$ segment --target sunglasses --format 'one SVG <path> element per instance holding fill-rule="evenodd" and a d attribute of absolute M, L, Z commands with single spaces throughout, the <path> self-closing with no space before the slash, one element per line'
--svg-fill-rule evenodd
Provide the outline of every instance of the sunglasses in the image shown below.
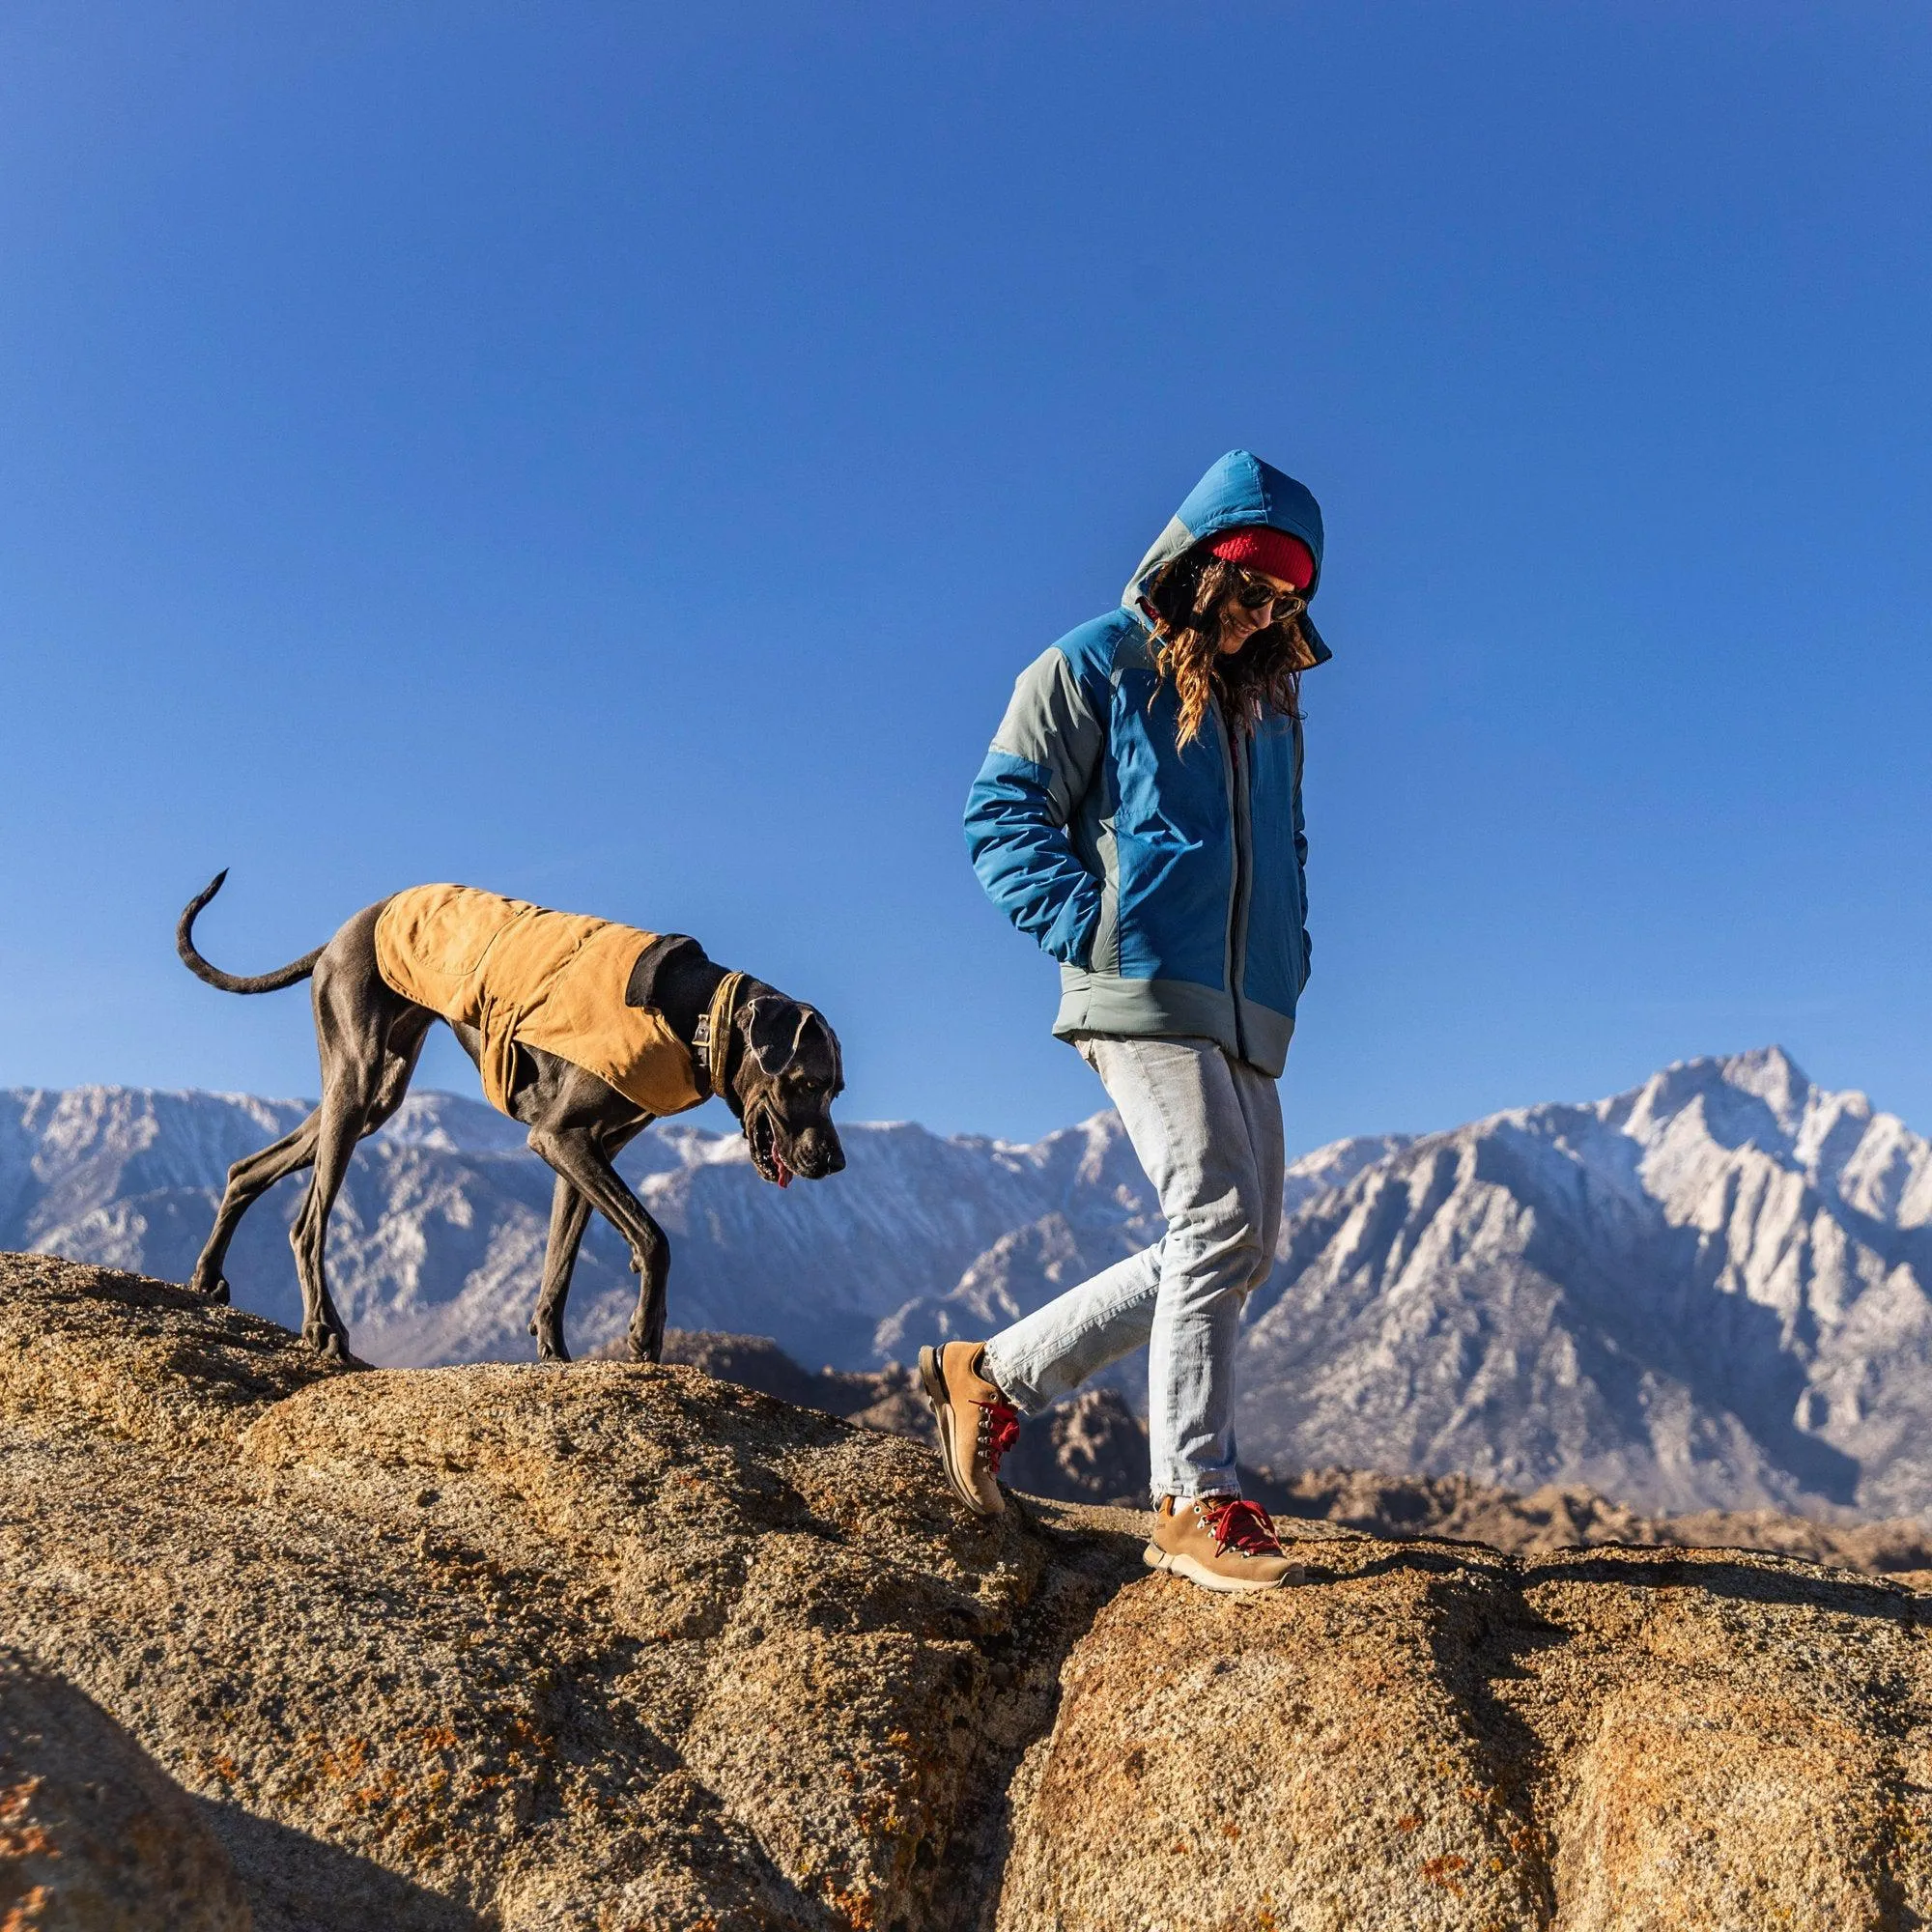
<path fill-rule="evenodd" d="M 1236 565 L 1230 566 L 1235 575 L 1234 596 L 1243 610 L 1257 611 L 1271 605 L 1278 608 L 1271 613 L 1279 618 L 1296 617 L 1307 608 L 1305 600 L 1297 591 L 1284 588 Z"/>

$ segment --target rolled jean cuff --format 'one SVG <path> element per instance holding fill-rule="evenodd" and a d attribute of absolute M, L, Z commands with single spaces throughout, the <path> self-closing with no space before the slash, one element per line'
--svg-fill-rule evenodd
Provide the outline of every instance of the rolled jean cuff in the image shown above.
<path fill-rule="evenodd" d="M 979 1372 L 999 1389 L 1003 1397 L 1022 1414 L 1030 1417 L 1039 1414 L 1049 1407 L 1055 1398 L 1041 1393 L 999 1360 L 994 1350 L 994 1344 L 988 1343 L 982 1350 Z"/>
<path fill-rule="evenodd" d="M 1151 1480 L 1151 1492 L 1156 1505 L 1163 1496 L 1174 1496 L 1178 1503 L 1187 1503 L 1214 1496 L 1238 1496 L 1242 1494 L 1237 1468 L 1189 1472 L 1184 1476 L 1177 1476 L 1165 1482 L 1155 1473 Z"/>

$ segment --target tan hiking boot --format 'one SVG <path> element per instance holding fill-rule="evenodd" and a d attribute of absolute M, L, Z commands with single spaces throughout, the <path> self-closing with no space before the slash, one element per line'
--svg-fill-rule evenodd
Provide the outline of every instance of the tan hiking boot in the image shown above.
<path fill-rule="evenodd" d="M 980 1372 L 983 1344 L 953 1341 L 939 1349 L 922 1348 L 919 1358 L 920 1377 L 936 1419 L 942 1456 L 949 1483 L 967 1509 L 982 1516 L 998 1516 L 1006 1508 L 996 1479 L 1001 1460 L 1019 1435 L 1019 1414 Z"/>
<path fill-rule="evenodd" d="M 1302 1567 L 1286 1559 L 1268 1514 L 1257 1504 L 1231 1493 L 1189 1499 L 1163 1497 L 1157 1507 L 1153 1536 L 1144 1550 L 1144 1561 L 1152 1568 L 1170 1571 L 1212 1591 L 1235 1592 L 1275 1588 L 1302 1577 Z"/>

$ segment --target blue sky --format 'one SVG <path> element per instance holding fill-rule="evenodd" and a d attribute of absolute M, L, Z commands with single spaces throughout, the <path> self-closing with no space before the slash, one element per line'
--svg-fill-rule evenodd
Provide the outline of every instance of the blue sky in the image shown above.
<path fill-rule="evenodd" d="M 447 877 L 670 930 L 824 1006 L 847 1043 L 851 1115 L 1031 1136 L 1100 1104 L 1091 1074 L 1048 1036 L 1054 971 L 983 901 L 963 856 L 958 810 L 1015 673 L 1059 634 L 1100 611 L 1206 464 L 1245 443 L 1312 485 L 1330 526 L 1320 615 L 1337 657 L 1306 685 L 1316 967 L 1285 1089 L 1292 1145 L 1616 1090 L 1673 1058 L 1781 1040 L 1810 1072 L 1932 1126 L 1928 532 L 1932 515 L 1932 14 L 1917 5 L 818 8 L 347 5 L 29 5 L 0 17 L 0 1085 L 94 1080 L 313 1092 L 313 1042 L 301 995 L 237 1002 L 190 981 L 170 949 L 179 905 L 221 865 L 233 877 L 203 929 L 209 953 L 241 971 L 279 963 L 396 886 Z M 475 1091 L 446 1041 L 427 1079 Z"/>

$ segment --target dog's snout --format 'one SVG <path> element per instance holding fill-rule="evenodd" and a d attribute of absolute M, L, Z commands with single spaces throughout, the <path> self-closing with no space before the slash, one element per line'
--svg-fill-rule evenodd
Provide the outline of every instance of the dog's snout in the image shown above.
<path fill-rule="evenodd" d="M 813 1179 L 822 1179 L 842 1171 L 846 1163 L 842 1149 L 835 1133 L 810 1127 L 799 1135 L 793 1150 L 795 1171 L 804 1178 Z"/>

